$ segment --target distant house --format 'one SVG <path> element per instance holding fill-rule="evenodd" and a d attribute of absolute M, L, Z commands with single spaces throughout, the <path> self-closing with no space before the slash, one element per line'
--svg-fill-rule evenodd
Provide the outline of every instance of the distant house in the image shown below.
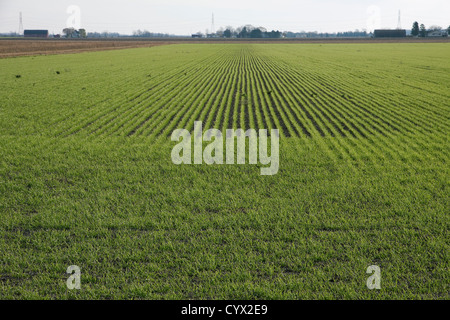
<path fill-rule="evenodd" d="M 80 31 L 78 30 L 74 30 L 71 35 L 71 38 L 80 38 Z"/>
<path fill-rule="evenodd" d="M 448 37 L 448 35 L 447 31 L 443 30 L 437 30 L 433 31 L 429 31 L 427 34 L 428 37 Z"/>
<path fill-rule="evenodd" d="M 48 30 L 24 30 L 24 37 L 29 38 L 48 38 L 49 34 Z"/>
<path fill-rule="evenodd" d="M 388 29 L 382 30 L 384 29 L 374 30 L 374 37 L 377 38 L 401 38 L 406 37 L 406 30 L 402 29 Z"/>
<path fill-rule="evenodd" d="M 192 34 L 192 38 L 202 38 L 202 35 L 200 34 Z"/>

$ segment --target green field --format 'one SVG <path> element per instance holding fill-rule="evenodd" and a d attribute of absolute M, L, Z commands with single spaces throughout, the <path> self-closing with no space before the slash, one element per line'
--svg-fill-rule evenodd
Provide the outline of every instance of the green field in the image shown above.
<path fill-rule="evenodd" d="M 450 44 L 189 44 L 77 54 L 0 59 L 0 299 L 388 299 L 449 299 L 449 178 Z M 173 165 L 170 155 L 175 143 L 169 137 L 178 127 L 191 130 L 198 119 L 205 129 L 280 129 L 280 169 L 276 176 L 260 176 L 260 165 Z M 368 290 L 366 268 L 372 264 L 381 267 L 382 290 Z M 81 290 L 68 291 L 66 268 L 72 264 L 81 267 Z"/>

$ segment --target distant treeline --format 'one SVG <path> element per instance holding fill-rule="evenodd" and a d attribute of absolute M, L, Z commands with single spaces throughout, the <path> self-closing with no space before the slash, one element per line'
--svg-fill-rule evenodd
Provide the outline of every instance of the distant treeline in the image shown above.
<path fill-rule="evenodd" d="M 173 35 L 168 34 L 164 33 L 156 33 L 150 32 L 146 30 L 138 30 L 133 32 L 133 37 L 142 37 L 161 38 L 165 38 L 173 36 Z"/>
<path fill-rule="evenodd" d="M 419 24 L 419 22 L 415 21 L 412 26 L 411 35 L 415 37 L 426 37 L 431 33 L 439 32 L 442 36 L 448 36 L 450 33 L 450 26 L 446 29 L 444 29 L 440 26 L 434 25 L 427 29 L 425 25 L 423 24 Z"/>
<path fill-rule="evenodd" d="M 220 28 L 217 32 L 210 33 L 207 29 L 205 33 L 199 32 L 191 36 L 202 38 L 206 37 L 211 38 L 340 38 L 363 37 L 369 37 L 373 35 L 365 31 L 357 30 L 353 31 L 329 33 L 324 33 L 315 31 L 311 32 L 302 31 L 298 32 L 285 31 L 283 32 L 276 30 L 269 31 L 263 27 L 255 27 L 251 25 L 247 25 L 236 28 L 229 26 Z M 156 33 L 145 30 L 140 30 L 134 31 L 132 35 L 125 35 L 114 32 L 91 32 L 87 33 L 85 29 L 76 30 L 72 28 L 67 28 L 63 30 L 63 37 L 68 38 L 110 38 L 129 37 L 152 38 L 158 38 L 183 37 L 183 36 L 164 33 Z M 415 21 L 411 31 L 411 36 L 425 37 L 434 32 L 440 32 L 450 34 L 450 26 L 446 29 L 439 26 L 432 26 L 428 29 L 422 24 Z M 14 32 L 0 33 L 0 37 L 19 37 L 24 36 Z M 49 35 L 58 39 L 61 35 Z"/>
<path fill-rule="evenodd" d="M 222 27 L 215 35 L 218 37 L 229 38 L 281 38 L 283 35 L 283 33 L 277 30 L 268 31 L 265 27 L 255 27 L 251 25 L 248 25 L 235 29 L 231 27 L 227 27 L 224 31 Z"/>
<path fill-rule="evenodd" d="M 367 37 L 371 35 L 365 31 L 361 31 L 357 30 L 355 31 L 351 31 L 334 33 L 330 33 L 308 32 L 285 32 L 285 37 L 288 38 L 340 38 L 361 37 Z"/>
<path fill-rule="evenodd" d="M 367 37 L 371 35 L 364 31 L 358 31 L 360 30 L 353 31 L 333 33 L 306 32 L 293 32 L 287 31 L 283 32 L 276 30 L 269 31 L 263 27 L 255 27 L 251 25 L 246 25 L 241 27 L 235 28 L 229 26 L 225 28 L 221 28 L 216 32 L 211 34 L 209 33 L 204 34 L 199 31 L 196 35 L 200 37 L 235 38 L 318 38 L 341 37 Z"/>
<path fill-rule="evenodd" d="M 154 33 L 144 30 L 145 31 L 137 30 L 139 31 L 134 31 L 132 35 L 123 35 L 118 33 L 110 32 L 104 32 L 100 33 L 96 32 L 88 33 L 88 37 L 91 38 L 112 38 L 127 37 L 131 37 L 152 38 L 160 38 L 175 37 L 172 35 L 161 33 Z"/>

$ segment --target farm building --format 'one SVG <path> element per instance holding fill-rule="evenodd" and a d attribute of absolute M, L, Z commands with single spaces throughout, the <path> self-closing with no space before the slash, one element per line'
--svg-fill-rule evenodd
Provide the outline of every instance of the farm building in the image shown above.
<path fill-rule="evenodd" d="M 383 30 L 379 29 L 381 30 L 375 30 L 374 33 L 374 37 L 379 38 L 399 38 L 406 37 L 406 30 L 402 29 L 394 29 L 396 30 L 389 29 Z"/>
<path fill-rule="evenodd" d="M 447 37 L 448 35 L 447 31 L 441 30 L 437 30 L 435 31 L 431 31 L 427 33 L 427 36 L 430 37 Z"/>
<path fill-rule="evenodd" d="M 48 30 L 24 30 L 24 37 L 39 38 L 48 38 L 49 34 Z"/>

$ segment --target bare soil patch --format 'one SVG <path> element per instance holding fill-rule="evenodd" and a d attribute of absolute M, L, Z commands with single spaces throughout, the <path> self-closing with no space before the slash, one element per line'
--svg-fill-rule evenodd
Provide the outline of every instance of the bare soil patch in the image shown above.
<path fill-rule="evenodd" d="M 77 41 L 63 40 L 0 40 L 0 58 L 15 57 L 19 56 L 36 55 L 64 54 L 108 50 L 158 46 L 172 44 L 168 41 L 135 41 L 105 40 L 99 41 L 87 40 L 85 41 L 81 40 Z"/>

